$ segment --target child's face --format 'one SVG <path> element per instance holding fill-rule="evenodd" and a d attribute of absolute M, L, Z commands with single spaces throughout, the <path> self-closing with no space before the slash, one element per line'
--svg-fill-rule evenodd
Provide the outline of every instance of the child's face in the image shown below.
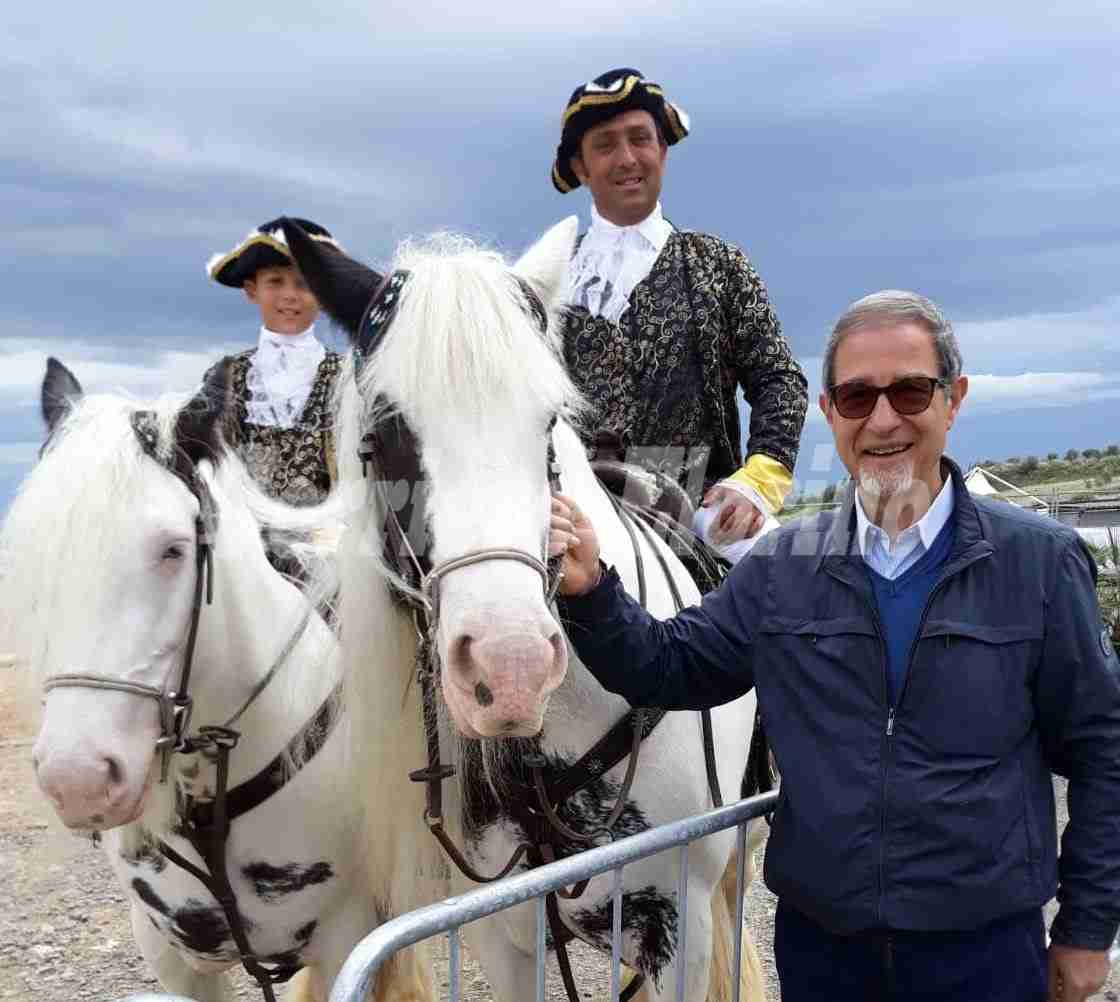
<path fill-rule="evenodd" d="M 267 267 L 259 270 L 253 279 L 246 280 L 243 287 L 246 297 L 259 307 L 263 325 L 269 330 L 279 334 L 298 334 L 308 329 L 315 320 L 319 312 L 318 302 L 307 286 L 301 274 L 293 267 Z"/>

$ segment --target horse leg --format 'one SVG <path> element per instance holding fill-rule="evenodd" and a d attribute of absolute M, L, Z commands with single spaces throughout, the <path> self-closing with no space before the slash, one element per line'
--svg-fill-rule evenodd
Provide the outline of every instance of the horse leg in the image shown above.
<path fill-rule="evenodd" d="M 499 1002 L 521 1002 L 535 997 L 536 975 L 536 958 L 534 953 L 523 950 L 507 936 L 502 920 L 524 920 L 522 928 L 535 929 L 534 908 L 530 905 L 522 905 L 500 915 L 472 922 L 462 928 L 462 935 L 469 949 L 481 966 L 491 987 L 493 998 Z"/>
<path fill-rule="evenodd" d="M 146 912 L 138 903 L 133 902 L 130 909 L 130 921 L 135 942 L 163 989 L 171 993 L 187 997 L 198 1002 L 228 1002 L 234 997 L 227 977 L 223 972 L 203 973 L 193 970 L 178 951 L 151 922 Z"/>
<path fill-rule="evenodd" d="M 715 890 L 711 901 L 714 927 L 713 966 L 708 1002 L 722 1002 L 732 998 L 735 931 L 734 926 L 738 902 L 737 893 L 737 872 L 738 850 L 734 849 L 719 884 Z M 766 996 L 761 964 L 745 920 L 741 932 L 741 962 L 738 974 L 741 1002 L 765 1002 Z M 753 848 L 748 840 L 744 868 L 744 895 L 754 878 L 756 869 Z"/>
<path fill-rule="evenodd" d="M 379 920 L 364 907 L 346 907 L 328 919 L 321 919 L 315 938 L 316 960 L 300 973 L 301 983 L 293 982 L 284 1002 L 328 1002 L 331 986 L 353 948 Z M 423 943 L 398 951 L 378 971 L 368 1002 L 433 1002 L 437 997 L 432 976 L 432 967 L 428 943 Z"/>

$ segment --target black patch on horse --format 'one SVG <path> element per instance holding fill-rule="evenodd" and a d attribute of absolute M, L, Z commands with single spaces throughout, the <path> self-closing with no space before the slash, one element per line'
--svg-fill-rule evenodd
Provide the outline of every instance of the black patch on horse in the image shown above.
<path fill-rule="evenodd" d="M 322 884 L 333 878 L 333 869 L 328 862 L 323 861 L 304 866 L 294 863 L 279 867 L 264 862 L 252 863 L 242 868 L 242 875 L 253 885 L 254 891 L 262 901 L 273 902 L 283 897 L 303 890 L 310 886 Z"/>
<path fill-rule="evenodd" d="M 140 878 L 135 878 L 131 883 L 132 890 L 145 905 L 162 915 L 170 915 L 170 908 L 156 893 L 148 882 Z"/>
<path fill-rule="evenodd" d="M 226 952 L 223 947 L 233 942 L 226 918 L 221 908 L 208 906 L 194 899 L 188 899 L 184 906 L 175 910 L 171 916 L 173 924 L 171 933 L 189 952 L 226 960 Z M 251 924 L 245 922 L 247 932 Z"/>
<path fill-rule="evenodd" d="M 167 868 L 167 861 L 160 850 L 157 841 L 152 833 L 145 828 L 140 828 L 139 843 L 133 852 L 120 851 L 120 858 L 131 866 L 149 866 L 154 873 L 160 873 Z"/>
<path fill-rule="evenodd" d="M 673 900 L 652 886 L 622 894 L 622 930 L 631 934 L 637 945 L 637 956 L 628 959 L 637 970 L 651 978 L 660 990 L 660 974 L 671 961 L 676 950 L 677 907 Z M 577 911 L 571 917 L 573 924 L 580 930 L 582 938 L 606 952 L 611 951 L 611 937 L 613 926 L 613 898 L 597 908 Z"/>
<path fill-rule="evenodd" d="M 511 794 L 507 803 L 500 803 L 486 779 L 483 770 L 481 744 L 476 741 L 464 741 L 461 765 L 464 791 L 463 824 L 465 837 L 476 846 L 481 842 L 487 829 L 500 821 L 513 823 L 527 840 L 541 839 L 552 845 L 557 857 L 573 854 L 589 847 L 590 843 L 568 841 L 557 831 L 541 829 L 538 822 L 524 808 L 536 809 L 538 801 L 531 770 L 523 764 L 526 756 L 541 755 L 538 737 L 501 739 L 512 747 L 506 774 L 497 778 L 497 785 Z M 602 828 L 618 798 L 621 785 L 601 775 L 554 808 L 561 821 L 574 830 L 592 836 Z M 650 826 L 642 811 L 631 800 L 627 802 L 611 831 L 615 839 L 646 831 Z M 578 758 L 549 754 L 544 772 L 546 785 L 563 772 Z"/>

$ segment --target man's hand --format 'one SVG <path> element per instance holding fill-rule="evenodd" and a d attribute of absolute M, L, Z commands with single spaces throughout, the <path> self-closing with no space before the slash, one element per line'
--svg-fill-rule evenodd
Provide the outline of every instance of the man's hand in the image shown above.
<path fill-rule="evenodd" d="M 1101 989 L 1107 979 L 1110 968 L 1108 952 L 1078 948 L 1054 943 L 1050 946 L 1048 954 L 1048 1002 L 1082 1002 Z"/>
<path fill-rule="evenodd" d="M 701 504 L 706 507 L 714 504 L 721 505 L 719 513 L 712 523 L 709 533 L 709 542 L 718 545 L 725 545 L 754 536 L 761 528 L 765 521 L 765 516 L 747 497 L 731 488 L 714 485 L 705 495 Z"/>
<path fill-rule="evenodd" d="M 601 575 L 598 540 L 592 525 L 573 500 L 562 494 L 556 493 L 552 500 L 548 556 L 564 555 L 561 567 L 562 577 L 558 590 L 561 595 L 571 596 L 585 594 L 597 585 Z"/>

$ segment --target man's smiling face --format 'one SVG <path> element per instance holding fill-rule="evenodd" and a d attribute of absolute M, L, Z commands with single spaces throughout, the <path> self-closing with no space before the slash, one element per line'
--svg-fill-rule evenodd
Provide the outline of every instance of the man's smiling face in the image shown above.
<path fill-rule="evenodd" d="M 303 333 L 313 324 L 319 312 L 319 304 L 307 286 L 303 277 L 295 267 L 266 267 L 258 270 L 254 278 L 245 281 L 244 290 L 246 297 L 260 308 L 262 324 L 273 333 L 291 335 Z"/>
<path fill-rule="evenodd" d="M 833 432 L 838 453 L 848 471 L 865 493 L 882 499 L 922 491 L 926 505 L 937 493 L 941 484 L 940 461 L 948 434 L 967 389 L 967 378 L 961 376 L 949 388 L 948 394 L 937 386 L 928 407 L 918 414 L 902 415 L 895 411 L 886 395 L 879 396 L 871 413 L 863 418 L 843 418 L 824 389 L 819 404 Z M 836 349 L 833 373 L 834 386 L 853 381 L 875 387 L 887 387 L 895 381 L 914 376 L 940 378 L 938 359 L 931 333 L 918 323 L 904 323 L 858 328 L 845 336 Z M 925 511 L 921 499 L 915 497 L 919 511 Z"/>
<path fill-rule="evenodd" d="M 667 150 L 651 114 L 643 110 L 632 110 L 618 115 L 588 130 L 581 139 L 579 154 L 571 159 L 572 169 L 581 182 L 590 189 L 597 210 L 606 220 L 621 226 L 633 225 L 646 219 L 659 199 Z"/>

